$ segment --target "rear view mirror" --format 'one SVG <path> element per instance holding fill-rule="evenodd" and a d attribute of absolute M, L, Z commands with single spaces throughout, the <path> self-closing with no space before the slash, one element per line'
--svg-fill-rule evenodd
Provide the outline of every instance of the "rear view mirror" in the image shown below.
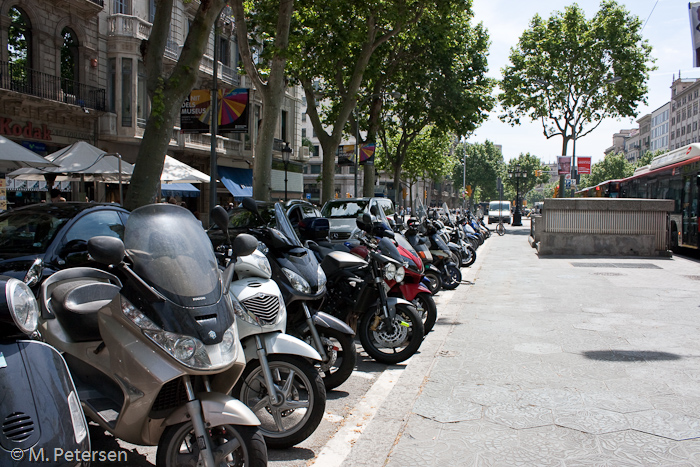
<path fill-rule="evenodd" d="M 244 208 L 249 211 L 253 213 L 258 214 L 258 210 L 257 205 L 254 199 L 252 198 L 243 198 L 242 203 L 241 203 Z"/>
<path fill-rule="evenodd" d="M 123 261 L 125 253 L 124 245 L 121 239 L 115 237 L 105 236 L 97 236 L 89 239 L 87 246 L 88 252 L 93 259 L 99 263 L 107 265 L 114 265 L 119 264 Z"/>
<path fill-rule="evenodd" d="M 256 250 L 258 246 L 258 242 L 256 238 L 249 234 L 240 234 L 234 239 L 232 247 L 234 256 L 246 256 L 252 254 Z"/>
<path fill-rule="evenodd" d="M 362 222 L 364 225 L 363 229 L 367 232 L 371 232 L 372 228 L 372 219 L 370 215 L 371 214 L 364 213 L 362 216 Z"/>
<path fill-rule="evenodd" d="M 221 206 L 217 204 L 212 210 L 210 214 L 212 220 L 218 227 L 221 230 L 226 234 L 228 230 L 228 225 L 229 219 L 227 211 Z"/>

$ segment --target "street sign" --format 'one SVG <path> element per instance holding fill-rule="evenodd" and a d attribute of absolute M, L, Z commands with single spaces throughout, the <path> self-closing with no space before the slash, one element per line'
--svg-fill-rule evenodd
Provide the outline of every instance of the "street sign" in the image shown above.
<path fill-rule="evenodd" d="M 565 179 L 565 187 L 566 189 L 570 189 L 571 187 L 571 180 L 572 179 L 569 178 Z"/>
<path fill-rule="evenodd" d="M 309 200 L 311 199 L 311 194 L 309 193 L 306 194 L 306 199 Z"/>

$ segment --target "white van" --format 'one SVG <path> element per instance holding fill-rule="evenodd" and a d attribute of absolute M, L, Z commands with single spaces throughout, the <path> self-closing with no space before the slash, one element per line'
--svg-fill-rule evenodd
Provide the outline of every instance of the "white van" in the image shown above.
<path fill-rule="evenodd" d="M 503 222 L 510 224 L 511 222 L 511 205 L 510 201 L 492 201 L 489 203 L 488 214 L 488 224 L 497 223 L 502 219 Z"/>

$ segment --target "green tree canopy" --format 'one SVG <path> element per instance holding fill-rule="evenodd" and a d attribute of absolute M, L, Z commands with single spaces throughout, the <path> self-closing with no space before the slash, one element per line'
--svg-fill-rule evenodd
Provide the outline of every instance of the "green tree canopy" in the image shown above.
<path fill-rule="evenodd" d="M 458 145 L 454 153 L 458 163 L 453 172 L 453 179 L 455 186 L 462 187 L 471 186 L 472 190 L 470 201 L 473 206 L 474 201 L 489 200 L 498 196 L 497 187 L 497 178 L 503 174 L 504 161 L 501 151 L 491 142 L 487 140 L 483 143 L 471 144 L 463 142 Z"/>
<path fill-rule="evenodd" d="M 547 183 L 550 179 L 548 172 L 549 168 L 537 157 L 529 154 L 523 154 L 521 153 L 518 158 L 510 160 L 505 168 L 504 177 L 504 185 L 509 198 L 515 199 L 516 191 L 519 187 L 520 196 L 523 197 L 537 185 L 543 183 Z M 517 171 L 522 174 L 526 174 L 525 176 L 517 177 L 509 175 Z M 542 171 L 541 175 L 537 175 L 537 171 Z"/>
<path fill-rule="evenodd" d="M 630 164 L 622 153 L 614 154 L 611 153 L 605 156 L 603 160 L 592 165 L 590 175 L 585 175 L 581 177 L 581 187 L 589 187 L 597 185 L 602 182 L 608 180 L 622 179 L 632 175 L 634 171 L 634 166 Z"/>
<path fill-rule="evenodd" d="M 595 16 L 588 20 L 580 7 L 575 4 L 565 7 L 564 11 L 557 11 L 547 21 L 537 15 L 531 20 L 529 29 L 522 34 L 516 47 L 511 49 L 509 66 L 502 69 L 503 77 L 499 99 L 506 112 L 499 118 L 513 125 L 519 124 L 522 118 L 541 121 L 545 138 L 562 137 L 562 155 L 566 155 L 568 141 L 585 136 L 594 130 L 605 118 L 635 116 L 638 104 L 645 102 L 649 72 L 654 69 L 650 45 L 641 36 L 642 21 L 612 0 L 603 0 Z"/>

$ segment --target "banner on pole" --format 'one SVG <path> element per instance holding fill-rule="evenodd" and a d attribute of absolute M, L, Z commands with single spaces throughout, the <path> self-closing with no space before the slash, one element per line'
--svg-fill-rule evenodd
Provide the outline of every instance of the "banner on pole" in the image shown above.
<path fill-rule="evenodd" d="M 355 161 L 355 145 L 340 145 L 337 152 L 338 158 L 338 166 L 349 165 L 354 165 Z"/>
<path fill-rule="evenodd" d="M 577 173 L 580 174 L 590 174 L 591 172 L 591 157 L 579 157 L 577 163 Z"/>
<path fill-rule="evenodd" d="M 218 90 L 218 127 L 219 133 L 226 132 L 236 132 L 245 133 L 249 131 L 249 89 L 245 88 Z M 184 133 L 210 133 L 211 105 L 211 90 L 192 90 L 190 94 L 185 100 L 181 108 L 181 128 Z"/>
<path fill-rule="evenodd" d="M 571 171 L 571 156 L 557 156 L 557 160 L 558 172 L 559 175 L 565 174 L 569 174 Z"/>
<path fill-rule="evenodd" d="M 691 36 L 693 52 L 693 66 L 696 67 L 700 66 L 700 2 L 688 3 L 689 11 L 689 15 L 691 31 Z"/>
<path fill-rule="evenodd" d="M 375 143 L 366 143 L 360 147 L 360 155 L 359 164 L 362 165 L 368 164 L 370 165 L 374 164 L 374 156 L 376 148 Z"/>

